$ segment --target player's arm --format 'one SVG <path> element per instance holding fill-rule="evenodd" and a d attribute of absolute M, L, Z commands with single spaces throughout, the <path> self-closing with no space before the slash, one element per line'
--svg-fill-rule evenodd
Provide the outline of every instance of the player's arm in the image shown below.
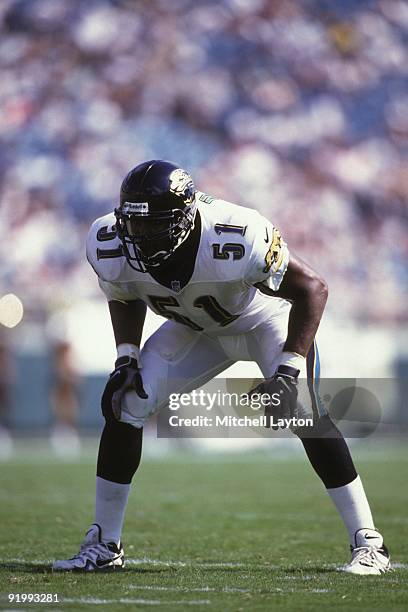
<path fill-rule="evenodd" d="M 321 319 L 328 296 L 327 286 L 324 280 L 304 262 L 289 252 L 286 244 L 283 240 L 278 229 L 273 227 L 265 218 L 261 219 L 265 225 L 266 235 L 271 241 L 265 254 L 263 241 L 267 243 L 266 239 L 261 240 L 259 231 L 254 239 L 250 270 L 245 278 L 265 294 L 289 300 L 292 304 L 289 316 L 287 337 L 275 371 L 272 375 L 250 392 L 251 396 L 254 392 L 274 394 L 278 393 L 281 399 L 277 408 L 271 405 L 264 410 L 268 418 L 276 412 L 282 416 L 293 414 L 297 406 L 297 383 L 298 377 L 304 366 L 305 360 L 313 341 Z"/>
<path fill-rule="evenodd" d="M 327 285 L 322 277 L 303 261 L 291 253 L 288 267 L 278 290 L 273 291 L 260 282 L 255 285 L 263 292 L 293 302 L 289 317 L 287 337 L 283 351 L 306 357 L 317 331 L 324 310 L 328 295 Z"/>
<path fill-rule="evenodd" d="M 286 272 L 278 289 L 274 292 L 262 283 L 255 284 L 262 292 L 285 299 L 293 303 L 289 316 L 287 337 L 281 356 L 281 360 L 274 375 L 256 387 L 251 393 L 257 392 L 273 394 L 277 393 L 281 397 L 278 408 L 270 406 L 265 408 L 265 414 L 267 418 L 267 428 L 270 424 L 271 415 L 277 413 L 278 417 L 292 416 L 295 412 L 297 405 L 297 379 L 307 354 L 316 334 L 325 306 L 328 294 L 327 284 L 318 274 L 303 261 L 291 254 Z"/>
<path fill-rule="evenodd" d="M 122 401 L 125 394 L 133 389 L 141 399 L 148 399 L 143 386 L 140 359 L 140 345 L 146 312 L 146 304 L 140 300 L 134 300 L 125 302 L 116 300 L 109 300 L 109 308 L 114 335 L 117 348 L 117 358 L 114 369 L 109 378 L 102 396 L 102 412 L 107 420 L 120 420 Z"/>
<path fill-rule="evenodd" d="M 137 350 L 137 354 L 140 345 L 146 313 L 146 304 L 140 300 L 134 300 L 125 302 L 111 299 L 108 303 L 114 335 L 119 357 L 129 353 L 123 352 L 127 349 L 121 345 L 133 345 Z"/>

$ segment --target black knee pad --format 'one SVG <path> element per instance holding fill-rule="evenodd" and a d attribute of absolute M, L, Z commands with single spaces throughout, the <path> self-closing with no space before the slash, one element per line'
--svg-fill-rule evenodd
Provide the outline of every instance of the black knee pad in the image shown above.
<path fill-rule="evenodd" d="M 100 442 L 97 465 L 97 475 L 102 478 L 115 482 L 125 484 L 130 483 L 140 463 L 142 448 L 142 443 L 143 429 L 136 428 L 128 424 L 112 420 L 106 422 L 101 438 Z"/>
<path fill-rule="evenodd" d="M 301 440 L 307 455 L 314 469 L 323 482 L 326 488 L 336 488 L 350 483 L 358 476 L 346 442 L 342 434 L 327 415 L 315 421 L 313 428 L 302 428 L 302 431 L 295 432 Z"/>

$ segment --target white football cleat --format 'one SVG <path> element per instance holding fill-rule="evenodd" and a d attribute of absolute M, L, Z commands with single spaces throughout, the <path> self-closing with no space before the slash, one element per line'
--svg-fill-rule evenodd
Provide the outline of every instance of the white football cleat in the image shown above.
<path fill-rule="evenodd" d="M 124 552 L 121 542 L 118 546 L 114 542 L 108 543 L 101 542 L 101 527 L 95 523 L 90 528 L 87 532 L 78 554 L 71 558 L 66 560 L 59 560 L 54 562 L 52 567 L 53 571 L 82 571 L 86 572 L 97 571 L 109 571 L 122 569 L 125 564 Z"/>
<path fill-rule="evenodd" d="M 351 560 L 343 569 L 343 571 L 359 575 L 379 575 L 391 570 L 390 558 L 388 550 L 384 544 L 382 535 L 377 530 L 371 529 L 360 529 L 355 534 L 354 538 L 355 542 L 355 547 L 351 546 L 352 556 Z"/>

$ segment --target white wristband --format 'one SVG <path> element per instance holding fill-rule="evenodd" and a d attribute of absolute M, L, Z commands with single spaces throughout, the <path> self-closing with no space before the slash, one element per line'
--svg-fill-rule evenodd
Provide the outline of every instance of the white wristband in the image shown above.
<path fill-rule="evenodd" d="M 295 352 L 290 352 L 284 351 L 281 356 L 280 365 L 290 366 L 301 371 L 305 362 L 305 357 Z"/>
<path fill-rule="evenodd" d="M 128 356 L 137 360 L 140 365 L 140 349 L 136 345 L 129 343 L 122 343 L 117 346 L 117 358 L 123 357 L 124 356 Z"/>

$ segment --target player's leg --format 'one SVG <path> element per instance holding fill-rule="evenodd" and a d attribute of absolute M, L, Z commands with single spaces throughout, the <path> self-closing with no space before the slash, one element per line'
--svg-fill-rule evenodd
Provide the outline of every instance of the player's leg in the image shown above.
<path fill-rule="evenodd" d="M 220 347 L 217 341 L 201 335 L 172 322 L 167 322 L 154 334 L 146 342 L 141 352 L 142 375 L 144 387 L 148 395 L 148 400 L 143 400 L 134 392 L 129 392 L 125 398 L 120 422 L 108 421 L 105 425 L 100 442 L 97 469 L 95 523 L 102 527 L 102 540 L 108 542 L 119 542 L 132 479 L 140 463 L 142 447 L 143 426 L 150 416 L 166 405 L 170 394 L 188 392 L 206 382 L 218 373 L 230 365 L 231 361 Z"/>
<path fill-rule="evenodd" d="M 375 528 L 370 506 L 361 480 L 356 470 L 346 441 L 323 407 L 315 387 L 316 375 L 320 368 L 317 348 L 315 344 L 311 348 L 307 357 L 307 376 L 314 415 L 314 426 L 311 432 L 309 428 L 300 429 L 295 432 L 301 441 L 312 466 L 321 479 L 327 491 L 339 513 L 347 530 L 353 555 L 351 563 L 346 566 L 347 571 L 360 574 L 378 574 L 388 570 L 390 566 L 388 553 L 381 535 Z"/>
<path fill-rule="evenodd" d="M 389 569 L 389 556 L 381 535 L 375 528 L 370 507 L 360 478 L 357 472 L 347 444 L 342 434 L 330 418 L 320 401 L 316 389 L 316 381 L 320 367 L 317 347 L 314 343 L 309 352 L 306 362 L 306 371 L 300 375 L 306 378 L 310 393 L 310 399 L 314 417 L 314 424 L 312 428 L 297 429 L 295 433 L 301 441 L 310 462 L 315 471 L 322 481 L 340 516 L 349 534 L 350 545 L 354 551 L 352 561 L 345 569 L 354 573 L 378 574 Z M 280 321 L 275 319 L 263 324 L 253 333 L 248 341 L 252 354 L 266 377 L 273 375 L 278 364 L 286 335 L 287 319 L 283 316 Z"/>
<path fill-rule="evenodd" d="M 124 517 L 132 479 L 139 465 L 141 456 L 143 428 L 150 416 L 166 405 L 170 394 L 188 392 L 202 385 L 231 364 L 231 360 L 225 353 L 218 342 L 172 322 L 167 322 L 148 339 L 141 352 L 141 360 L 143 384 L 148 396 L 145 401 L 132 391 L 126 395 L 123 404 L 120 422 L 107 420 L 101 438 L 97 464 L 95 521 L 88 533 L 78 555 L 69 560 L 54 562 L 54 570 L 64 570 L 81 569 L 87 571 L 102 569 L 113 569 L 123 566 L 124 558 L 120 540 Z"/>
<path fill-rule="evenodd" d="M 307 357 L 307 376 L 315 419 L 313 431 L 299 430 L 295 432 L 301 440 L 311 464 L 323 482 L 327 491 L 339 513 L 348 532 L 350 545 L 353 552 L 351 562 L 345 567 L 346 571 L 359 574 L 379 574 L 390 569 L 389 553 L 384 544 L 382 535 L 375 528 L 371 510 L 361 479 L 356 470 L 347 444 L 343 436 L 331 419 L 322 405 L 315 385 L 320 368 L 317 346 L 313 344 Z"/>

